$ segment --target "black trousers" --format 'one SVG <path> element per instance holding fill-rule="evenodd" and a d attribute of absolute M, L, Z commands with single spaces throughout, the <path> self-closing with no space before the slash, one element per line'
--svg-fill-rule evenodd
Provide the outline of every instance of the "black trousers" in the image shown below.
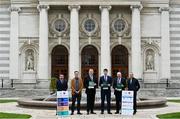
<path fill-rule="evenodd" d="M 138 92 L 134 91 L 134 97 L 133 104 L 134 102 L 133 108 L 135 113 L 137 110 L 137 103 L 136 96 L 137 98 L 137 93 Z"/>
<path fill-rule="evenodd" d="M 115 91 L 115 95 L 116 103 L 116 112 L 120 113 L 119 112 L 120 108 L 121 110 L 121 105 L 122 95 L 122 91 Z"/>
<path fill-rule="evenodd" d="M 111 105 L 110 100 L 111 102 L 111 90 L 102 90 L 101 88 L 101 112 L 104 112 L 104 102 L 106 97 L 107 103 L 107 111 L 110 112 Z"/>
<path fill-rule="evenodd" d="M 75 105 L 76 99 L 77 101 L 77 112 L 80 112 L 80 104 L 81 98 L 81 94 L 74 94 L 76 95 L 72 95 L 72 104 L 71 108 L 72 114 L 74 111 Z"/>
<path fill-rule="evenodd" d="M 92 113 L 94 109 L 95 95 L 95 90 L 88 90 L 87 93 L 87 112 L 91 111 Z"/>

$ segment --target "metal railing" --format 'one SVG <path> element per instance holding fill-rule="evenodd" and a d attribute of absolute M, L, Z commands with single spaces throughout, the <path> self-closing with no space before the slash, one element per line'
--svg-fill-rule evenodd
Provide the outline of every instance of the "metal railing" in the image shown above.
<path fill-rule="evenodd" d="M 14 79 L 3 79 L 2 77 L 1 82 L 1 88 L 5 88 L 4 85 L 4 81 L 6 80 L 10 80 L 10 87 L 13 88 L 14 88 Z"/>

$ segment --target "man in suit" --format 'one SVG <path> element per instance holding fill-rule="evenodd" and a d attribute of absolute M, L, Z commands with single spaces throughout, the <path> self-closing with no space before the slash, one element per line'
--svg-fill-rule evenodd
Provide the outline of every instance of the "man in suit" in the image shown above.
<path fill-rule="evenodd" d="M 95 99 L 96 89 L 98 85 L 98 82 L 96 78 L 93 74 L 94 73 L 93 69 L 89 69 L 89 73 L 85 79 L 85 85 L 86 91 L 85 91 L 87 95 L 87 113 L 88 115 L 90 110 L 91 112 L 91 114 L 97 114 L 93 111 L 94 109 L 94 105 Z"/>
<path fill-rule="evenodd" d="M 122 76 L 121 72 L 117 72 L 117 78 L 114 79 L 113 84 L 114 91 L 116 102 L 116 110 L 115 114 L 119 114 L 119 111 L 121 108 L 120 109 L 121 105 L 122 91 L 123 90 L 125 89 L 126 83 L 126 79 L 124 78 L 122 78 Z"/>
<path fill-rule="evenodd" d="M 100 77 L 100 80 L 99 85 L 101 88 L 101 114 L 104 114 L 104 102 L 106 97 L 107 103 L 107 108 L 108 114 L 112 114 L 110 110 L 111 106 L 111 102 L 110 104 L 111 100 L 111 92 L 112 80 L 111 76 L 106 75 L 108 74 L 108 70 L 106 69 L 104 69 L 104 75 Z"/>
<path fill-rule="evenodd" d="M 75 114 L 74 113 L 74 109 L 76 100 L 77 100 L 77 114 L 81 115 L 82 113 L 80 111 L 80 105 L 81 97 L 83 86 L 83 82 L 81 78 L 79 78 L 79 72 L 77 71 L 74 72 L 75 77 L 71 80 L 71 87 L 72 93 L 71 91 L 72 95 L 72 102 L 71 111 L 71 115 Z"/>
<path fill-rule="evenodd" d="M 127 86 L 129 91 L 133 91 L 134 93 L 134 102 L 133 100 L 134 106 L 133 104 L 134 113 L 132 114 L 136 114 L 137 110 L 136 111 L 137 103 L 136 99 L 137 93 L 137 92 L 140 88 L 140 86 L 139 82 L 135 77 L 134 79 L 133 73 L 130 73 L 129 76 L 129 78 L 127 82 Z"/>
<path fill-rule="evenodd" d="M 64 75 L 63 74 L 59 74 L 59 78 L 56 83 L 57 91 L 66 91 L 68 88 L 68 84 L 67 83 L 68 81 L 64 79 Z"/>

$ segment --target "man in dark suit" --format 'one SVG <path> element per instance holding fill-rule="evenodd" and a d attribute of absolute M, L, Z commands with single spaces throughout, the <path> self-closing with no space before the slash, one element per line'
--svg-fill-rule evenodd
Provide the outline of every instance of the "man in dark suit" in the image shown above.
<path fill-rule="evenodd" d="M 119 111 L 121 108 L 120 109 L 121 105 L 122 91 L 123 90 L 125 89 L 126 83 L 126 79 L 124 78 L 122 78 L 122 76 L 121 72 L 117 72 L 117 78 L 114 79 L 113 84 L 114 91 L 116 102 L 116 110 L 115 114 L 119 114 Z"/>
<path fill-rule="evenodd" d="M 94 73 L 93 69 L 89 69 L 89 73 L 85 79 L 85 85 L 86 91 L 85 91 L 87 95 L 87 113 L 88 115 L 90 110 L 91 112 L 91 114 L 96 114 L 94 111 L 94 105 L 95 99 L 96 89 L 98 85 L 98 82 L 96 78 L 93 74 Z"/>
<path fill-rule="evenodd" d="M 68 88 L 68 83 L 67 85 L 68 81 L 64 79 L 64 75 L 63 74 L 59 74 L 59 78 L 56 83 L 57 91 L 66 91 Z"/>
<path fill-rule="evenodd" d="M 136 99 L 137 93 L 137 92 L 140 88 L 140 86 L 139 82 L 135 77 L 134 79 L 133 73 L 130 73 L 129 76 L 129 78 L 127 82 L 127 86 L 129 91 L 133 91 L 134 93 L 134 102 L 133 100 L 134 106 L 133 104 L 134 113 L 132 114 L 136 114 L 137 110 L 136 111 L 137 103 Z"/>
<path fill-rule="evenodd" d="M 107 108 L 108 114 L 112 114 L 110 111 L 111 105 L 110 101 L 111 103 L 111 92 L 112 80 L 111 76 L 106 75 L 108 74 L 108 70 L 106 69 L 104 69 L 104 75 L 100 77 L 100 81 L 99 84 L 101 87 L 101 114 L 104 114 L 104 104 L 105 98 L 106 96 L 107 104 Z"/>

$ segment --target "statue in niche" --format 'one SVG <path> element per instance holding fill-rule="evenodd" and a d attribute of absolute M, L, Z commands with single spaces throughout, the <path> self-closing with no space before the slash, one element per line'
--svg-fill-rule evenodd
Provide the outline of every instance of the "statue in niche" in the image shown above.
<path fill-rule="evenodd" d="M 146 70 L 154 70 L 154 51 L 150 49 L 151 50 L 147 50 L 146 53 Z"/>
<path fill-rule="evenodd" d="M 32 70 L 33 72 L 34 70 L 34 54 L 32 50 L 28 50 L 30 51 L 27 51 L 26 56 L 26 69 L 25 67 L 26 71 Z"/>

